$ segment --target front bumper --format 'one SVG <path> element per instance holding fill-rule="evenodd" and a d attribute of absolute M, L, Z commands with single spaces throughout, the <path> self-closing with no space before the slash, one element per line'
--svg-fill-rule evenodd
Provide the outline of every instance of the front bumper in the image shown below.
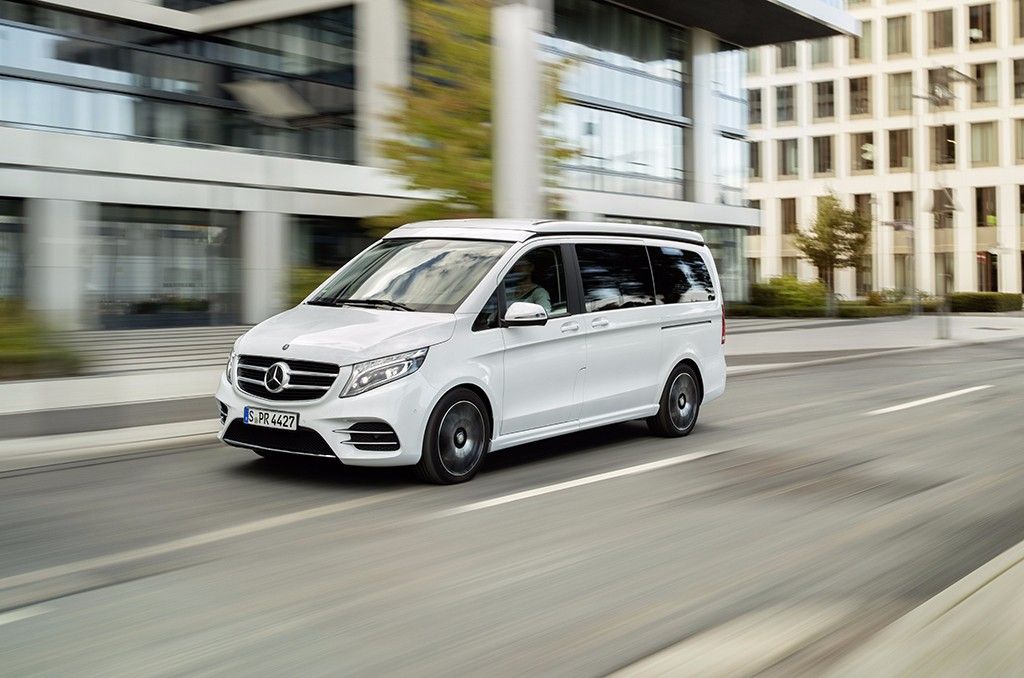
<path fill-rule="evenodd" d="M 354 397 L 338 398 L 343 380 L 339 379 L 323 397 L 315 401 L 295 402 L 265 400 L 240 391 L 222 375 L 216 395 L 224 419 L 217 437 L 233 446 L 292 452 L 314 456 L 325 456 L 325 449 L 306 433 L 288 438 L 288 444 L 281 443 L 285 438 L 269 436 L 249 445 L 256 438 L 234 439 L 229 432 L 233 424 L 250 430 L 259 428 L 238 423 L 246 406 L 297 413 L 299 427 L 318 434 L 332 454 L 345 464 L 361 466 L 399 466 L 416 464 L 420 460 L 423 433 L 434 393 L 419 371 L 407 377 Z M 353 429 L 380 430 L 384 427 L 371 428 L 371 423 L 382 423 L 393 430 L 397 437 L 398 445 L 377 445 L 355 442 L 374 439 L 354 432 Z"/>

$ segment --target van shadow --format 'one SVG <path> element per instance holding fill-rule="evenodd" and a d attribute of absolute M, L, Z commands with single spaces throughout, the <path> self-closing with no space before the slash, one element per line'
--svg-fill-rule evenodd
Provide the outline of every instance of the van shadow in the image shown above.
<path fill-rule="evenodd" d="M 643 421 L 630 421 L 559 436 L 498 451 L 489 455 L 481 472 L 487 473 L 524 466 L 545 460 L 589 454 L 602 447 L 633 441 L 641 444 L 651 436 Z"/>

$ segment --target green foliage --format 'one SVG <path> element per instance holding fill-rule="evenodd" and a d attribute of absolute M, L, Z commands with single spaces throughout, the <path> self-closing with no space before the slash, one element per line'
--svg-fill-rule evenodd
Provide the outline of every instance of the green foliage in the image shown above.
<path fill-rule="evenodd" d="M 54 336 L 49 332 L 29 313 L 19 305 L 11 303 L 0 303 L 0 379 L 20 379 L 71 375 L 77 372 L 81 362 L 76 354 L 58 344 Z"/>
<path fill-rule="evenodd" d="M 883 289 L 880 293 L 886 303 L 897 303 L 902 301 L 907 297 L 905 290 L 893 288 Z"/>
<path fill-rule="evenodd" d="M 326 279 L 335 272 L 335 269 L 327 268 L 304 267 L 302 268 L 293 268 L 290 273 L 289 288 L 289 300 L 292 305 L 298 304 Z"/>
<path fill-rule="evenodd" d="M 391 90 L 398 102 L 395 112 L 387 117 L 396 134 L 393 138 L 381 140 L 381 151 L 396 173 L 404 177 L 409 188 L 438 192 L 441 200 L 420 202 L 402 215 L 379 219 L 382 226 L 424 219 L 487 217 L 493 216 L 492 174 L 491 0 L 410 0 L 409 7 L 411 29 L 416 43 L 410 87 Z M 545 167 L 551 171 L 559 160 L 572 156 L 575 152 L 550 138 L 545 138 L 546 150 Z M 544 71 L 548 104 L 554 104 L 559 96 L 557 84 L 563 65 L 553 64 Z"/>
<path fill-rule="evenodd" d="M 869 219 L 855 211 L 843 208 L 834 192 L 819 198 L 816 218 L 810 233 L 799 232 L 795 237 L 796 244 L 806 258 L 817 267 L 820 277 L 830 291 L 834 290 L 834 273 L 837 268 L 856 267 L 867 249 L 871 225 Z"/>
<path fill-rule="evenodd" d="M 956 293 L 949 295 L 950 307 L 951 312 L 1008 312 L 1022 310 L 1022 295 L 1018 293 L 973 292 L 971 293 Z"/>
<path fill-rule="evenodd" d="M 880 292 L 872 291 L 867 294 L 866 300 L 866 304 L 870 306 L 880 306 L 884 305 L 885 301 L 883 296 Z"/>
<path fill-rule="evenodd" d="M 825 306 L 762 306 L 753 304 L 727 303 L 725 307 L 727 317 L 791 318 L 825 317 Z"/>
<path fill-rule="evenodd" d="M 751 304 L 756 306 L 769 307 L 824 307 L 826 290 L 822 282 L 802 282 L 793 277 L 780 277 L 770 279 L 766 284 L 756 283 L 751 286 Z"/>

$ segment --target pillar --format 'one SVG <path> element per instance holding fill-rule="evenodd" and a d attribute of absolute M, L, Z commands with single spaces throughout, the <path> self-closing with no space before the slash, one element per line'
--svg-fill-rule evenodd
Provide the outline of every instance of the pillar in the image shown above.
<path fill-rule="evenodd" d="M 284 214 L 265 212 L 247 212 L 242 215 L 242 319 L 244 323 L 255 324 L 286 308 L 287 304 L 289 263 L 288 218 Z"/>
<path fill-rule="evenodd" d="M 385 164 L 378 151 L 378 141 L 392 134 L 385 119 L 395 102 L 388 89 L 394 87 L 404 87 L 408 84 L 409 62 L 409 27 L 405 0 L 364 0 L 356 5 L 356 59 L 358 74 L 356 91 L 358 127 L 357 158 L 361 164 L 380 167 Z"/>
<path fill-rule="evenodd" d="M 25 255 L 25 295 L 27 307 L 37 313 L 45 323 L 55 329 L 65 330 L 84 329 L 86 321 L 84 310 L 87 301 L 85 297 L 87 265 L 85 230 L 85 202 L 49 199 L 31 199 L 26 202 Z"/>
<path fill-rule="evenodd" d="M 686 167 L 692 172 L 693 192 L 688 198 L 694 202 L 712 204 L 716 202 L 716 184 L 715 125 L 716 111 L 713 84 L 715 76 L 714 65 L 716 37 L 707 31 L 699 29 L 691 29 L 692 64 L 691 98 L 692 122 L 691 136 L 692 156 Z"/>
<path fill-rule="evenodd" d="M 495 216 L 509 218 L 539 218 L 545 215 L 540 119 L 543 99 L 542 84 L 537 38 L 544 25 L 544 11 L 528 0 L 507 0 L 496 4 L 492 11 L 493 75 L 493 120 L 494 130 L 493 187 Z"/>

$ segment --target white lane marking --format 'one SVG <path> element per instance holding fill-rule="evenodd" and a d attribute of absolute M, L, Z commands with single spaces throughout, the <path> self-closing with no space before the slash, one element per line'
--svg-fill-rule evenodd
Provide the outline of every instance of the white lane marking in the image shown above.
<path fill-rule="evenodd" d="M 716 450 L 691 453 L 576 479 L 488 499 L 441 511 L 437 515 L 443 517 L 462 514 L 511 503 L 522 500 L 617 478 L 638 474 L 688 462 L 722 453 L 725 450 Z"/>
<path fill-rule="evenodd" d="M 867 412 L 865 416 L 870 416 L 884 414 L 903 410 L 918 406 L 927 404 L 994 387 L 992 384 L 987 384 L 963 389 L 942 394 L 872 411 Z"/>
<path fill-rule="evenodd" d="M 50 608 L 38 605 L 31 606 L 13 610 L 0 614 L 0 626 L 40 615 L 50 611 Z"/>
<path fill-rule="evenodd" d="M 210 544 L 311 519 L 334 514 L 379 503 L 416 492 L 418 490 L 402 490 L 379 495 L 368 496 L 249 522 L 149 546 L 143 547 L 105 556 L 100 556 L 11 576 L 0 578 L 0 590 L 31 584 L 61 576 L 65 576 L 100 568 L 114 566 L 130 561 L 165 555 L 173 552 Z"/>

